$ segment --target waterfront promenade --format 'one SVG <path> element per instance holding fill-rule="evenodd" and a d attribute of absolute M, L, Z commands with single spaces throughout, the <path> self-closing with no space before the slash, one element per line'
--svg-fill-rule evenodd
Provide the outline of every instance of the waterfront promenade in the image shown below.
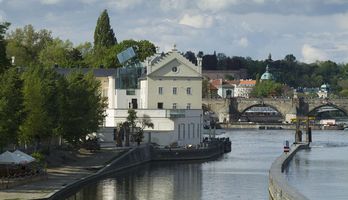
<path fill-rule="evenodd" d="M 0 190 L 0 200 L 21 199 L 25 200 L 30 199 L 40 199 L 50 197 L 52 194 L 68 185 L 69 184 L 96 172 L 96 170 L 102 168 L 105 164 L 119 155 L 125 150 L 121 149 L 106 147 L 98 152 L 94 153 L 84 153 L 80 155 L 79 159 L 71 163 L 67 163 L 63 166 L 48 168 L 47 171 L 48 175 L 46 179 L 14 187 L 10 189 Z"/>

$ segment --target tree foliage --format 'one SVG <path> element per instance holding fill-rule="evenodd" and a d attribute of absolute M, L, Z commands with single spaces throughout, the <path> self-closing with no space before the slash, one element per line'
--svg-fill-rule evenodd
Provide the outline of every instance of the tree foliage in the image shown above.
<path fill-rule="evenodd" d="M 117 44 L 117 40 L 115 37 L 115 35 L 112 28 L 111 28 L 109 16 L 107 10 L 105 9 L 98 18 L 97 23 L 94 34 L 94 45 L 95 49 L 98 49 L 100 47 L 110 47 L 116 44 Z"/>
<path fill-rule="evenodd" d="M 134 41 L 136 40 L 125 40 L 120 43 L 116 45 L 109 47 L 110 48 L 104 47 L 100 47 L 94 50 L 92 54 L 89 54 L 86 58 L 89 65 L 94 67 L 97 68 L 114 68 L 121 67 L 121 65 L 118 61 L 116 55 L 121 52 L 130 47 L 133 47 L 136 52 L 136 59 L 140 61 L 144 61 L 147 57 L 152 56 L 156 51 L 155 45 L 146 40 Z"/>
<path fill-rule="evenodd" d="M 39 64 L 39 55 L 42 50 L 54 40 L 51 35 L 51 31 L 44 29 L 36 31 L 32 25 L 27 25 L 23 28 L 18 28 L 10 33 L 7 37 L 7 41 L 8 43 L 6 51 L 8 57 L 15 56 L 15 64 L 18 66 L 25 67 Z"/>
<path fill-rule="evenodd" d="M 275 82 L 270 80 L 265 80 L 267 81 L 261 81 L 256 84 L 251 93 L 252 96 L 255 97 L 265 97 L 280 96 L 282 92 L 282 88 L 281 84 Z"/>
<path fill-rule="evenodd" d="M 11 24 L 4 22 L 6 23 L 0 23 L 0 74 L 6 70 L 10 64 L 9 60 L 6 55 L 6 42 L 4 36 L 6 32 L 6 31 L 10 25 Z"/>
<path fill-rule="evenodd" d="M 106 99 L 102 97 L 100 91 L 99 93 L 100 82 L 95 79 L 91 73 L 84 75 L 80 71 L 76 71 L 68 75 L 66 81 L 63 81 L 59 89 L 62 93 L 60 100 L 60 112 L 59 129 L 59 134 L 71 144 L 77 145 L 84 141 L 87 134 L 96 132 L 102 123 L 105 116 L 104 111 L 106 107 Z"/>
<path fill-rule="evenodd" d="M 23 124 L 21 128 L 21 140 L 25 142 L 31 142 L 35 141 L 39 143 L 40 141 L 45 140 L 49 140 L 54 134 L 57 127 L 58 118 L 59 116 L 57 111 L 58 109 L 58 102 L 57 98 L 59 94 L 56 93 L 58 87 L 57 82 L 58 74 L 52 69 L 46 69 L 38 67 L 31 68 L 23 74 L 24 84 L 23 86 L 24 112 L 26 116 L 24 120 Z"/>
<path fill-rule="evenodd" d="M 2 148 L 8 144 L 16 144 L 18 136 L 20 126 L 22 118 L 22 105 L 23 101 L 22 94 L 22 82 L 16 69 L 12 68 L 0 75 L 0 151 L 2 151 Z"/>

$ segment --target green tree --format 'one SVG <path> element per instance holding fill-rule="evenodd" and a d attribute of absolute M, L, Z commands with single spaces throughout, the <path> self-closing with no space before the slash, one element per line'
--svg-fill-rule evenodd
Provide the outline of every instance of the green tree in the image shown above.
<path fill-rule="evenodd" d="M 15 63 L 17 66 L 26 67 L 39 64 L 39 54 L 47 45 L 53 41 L 51 34 L 51 32 L 45 29 L 36 31 L 32 25 L 27 25 L 23 28 L 18 28 L 10 33 L 7 37 L 7 47 L 6 52 L 8 57 L 15 56 Z"/>
<path fill-rule="evenodd" d="M 144 130 L 147 126 L 148 127 L 153 129 L 154 128 L 154 124 L 152 122 L 150 117 L 146 115 L 144 115 L 142 119 L 139 120 L 140 126 L 134 135 L 135 140 L 139 146 L 140 144 L 143 140 L 144 136 Z"/>
<path fill-rule="evenodd" d="M 100 47 L 110 47 L 116 44 L 117 44 L 117 40 L 113 31 L 113 30 L 110 25 L 110 21 L 108 13 L 106 9 L 101 13 L 101 14 L 98 19 L 94 34 L 94 48 L 96 49 Z"/>
<path fill-rule="evenodd" d="M 260 81 L 260 82 L 256 84 L 251 93 L 252 96 L 257 97 L 267 97 L 276 96 L 280 96 L 282 92 L 282 88 L 281 84 L 275 82 L 270 80 L 265 80 L 267 81 Z"/>
<path fill-rule="evenodd" d="M 6 44 L 4 36 L 6 32 L 6 31 L 10 25 L 10 23 L 6 23 L 6 22 L 4 23 L 0 23 L 0 74 L 2 73 L 7 69 L 10 64 L 9 60 L 6 55 Z"/>
<path fill-rule="evenodd" d="M 130 132 L 133 139 L 139 146 L 142 141 L 144 137 L 144 129 L 147 127 L 154 128 L 154 124 L 151 121 L 150 117 L 146 115 L 144 115 L 142 119 L 138 119 L 137 114 L 137 112 L 133 109 L 129 109 L 126 123 L 129 127 Z M 125 134 L 129 134 L 128 132 Z"/>
<path fill-rule="evenodd" d="M 36 148 L 38 148 L 41 142 L 47 142 L 49 148 L 50 141 L 52 137 L 56 133 L 59 114 L 58 109 L 58 98 L 59 94 L 57 94 L 57 80 L 60 76 L 52 69 L 47 69 L 40 67 L 32 67 L 26 71 L 23 75 L 24 84 L 23 87 L 23 99 L 24 111 L 26 116 L 21 129 L 21 133 L 20 137 L 21 141 L 26 142 L 36 142 Z"/>
<path fill-rule="evenodd" d="M 42 65 L 46 67 L 51 67 L 55 65 L 56 63 L 58 66 L 65 67 L 71 67 L 73 63 L 69 53 L 73 48 L 73 44 L 69 41 L 65 41 L 65 42 L 59 39 L 54 39 L 52 43 L 50 43 L 47 45 L 40 51 L 39 56 L 39 60 Z"/>
<path fill-rule="evenodd" d="M 16 144 L 21 123 L 22 117 L 22 105 L 23 101 L 22 94 L 22 82 L 16 69 L 12 68 L 0 75 L 0 151 L 7 145 L 12 144 Z"/>
<path fill-rule="evenodd" d="M 108 47 L 100 47 L 94 50 L 93 54 L 89 54 L 87 53 L 86 59 L 86 63 L 91 66 L 93 67 L 100 68 L 115 68 L 123 66 L 118 62 L 118 61 L 116 57 L 117 54 L 130 47 L 134 47 L 137 56 L 133 59 L 140 61 L 143 61 L 148 57 L 153 55 L 156 51 L 155 45 L 146 40 L 137 41 L 133 40 L 125 40 L 120 43 L 111 47 L 107 48 Z"/>
<path fill-rule="evenodd" d="M 59 134 L 67 141 L 71 144 L 78 146 L 80 143 L 85 141 L 87 135 L 97 131 L 100 125 L 102 125 L 104 117 L 105 117 L 106 99 L 102 97 L 99 90 L 100 86 L 100 82 L 95 79 L 92 73 L 89 73 L 85 75 L 78 71 L 74 71 L 68 75 L 67 80 L 61 82 L 59 90 L 62 94 L 60 97 L 59 109 L 60 113 L 59 126 Z"/>

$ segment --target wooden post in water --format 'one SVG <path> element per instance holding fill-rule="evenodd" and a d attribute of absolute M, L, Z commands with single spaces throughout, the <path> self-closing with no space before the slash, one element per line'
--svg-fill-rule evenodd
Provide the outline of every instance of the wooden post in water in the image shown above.
<path fill-rule="evenodd" d="M 295 143 L 299 143 L 302 142 L 302 133 L 300 129 L 300 125 L 301 121 L 300 121 L 301 119 L 298 115 L 296 118 L 296 126 L 295 139 Z"/>
<path fill-rule="evenodd" d="M 312 136 L 311 127 L 309 125 L 309 120 L 310 120 L 309 116 L 307 116 L 306 131 L 306 142 L 308 143 L 312 142 Z"/>

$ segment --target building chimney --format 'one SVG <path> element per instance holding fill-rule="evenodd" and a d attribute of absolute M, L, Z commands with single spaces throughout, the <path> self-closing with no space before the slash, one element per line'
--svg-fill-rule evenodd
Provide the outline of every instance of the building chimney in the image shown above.
<path fill-rule="evenodd" d="M 197 63 L 198 71 L 201 75 L 202 73 L 202 57 L 197 57 Z"/>

